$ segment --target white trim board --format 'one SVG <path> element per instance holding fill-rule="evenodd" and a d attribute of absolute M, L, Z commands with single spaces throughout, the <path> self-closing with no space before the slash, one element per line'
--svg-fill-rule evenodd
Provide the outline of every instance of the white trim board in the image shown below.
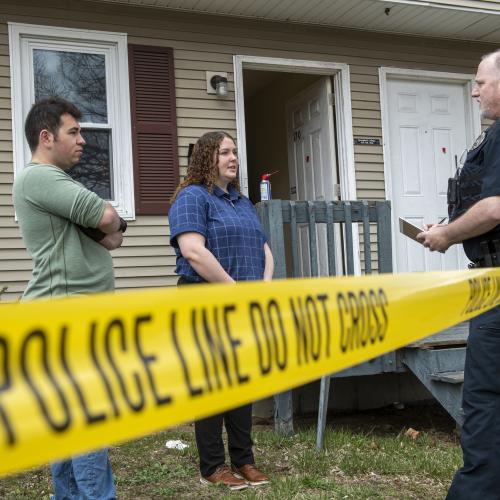
<path fill-rule="evenodd" d="M 238 150 L 239 154 L 239 171 L 240 183 L 244 194 L 248 195 L 248 172 L 247 161 L 243 77 L 243 69 L 251 69 L 265 71 L 277 71 L 324 75 L 334 78 L 334 89 L 336 116 L 336 135 L 338 154 L 340 194 L 342 200 L 356 200 L 356 188 L 352 120 L 352 113 L 349 66 L 343 63 L 253 56 L 235 55 L 233 57 Z M 354 255 L 360 255 L 358 230 L 353 232 Z M 355 260 L 355 274 L 361 273 L 359 258 Z"/>
<path fill-rule="evenodd" d="M 478 102 L 470 97 L 474 80 L 474 75 L 457 73 L 433 71 L 416 70 L 400 68 L 384 67 L 379 67 L 379 74 L 381 118 L 384 167 L 384 178 L 386 199 L 393 200 L 392 185 L 390 143 L 388 100 L 388 88 L 387 81 L 391 79 L 402 79 L 418 81 L 462 83 L 464 91 L 464 105 L 466 120 L 466 134 L 468 142 L 472 144 L 473 140 L 480 134 L 481 128 L 481 122 Z M 392 221 L 392 235 L 398 234 L 399 230 L 395 223 L 394 217 L 391 217 Z M 393 257 L 396 255 L 395 237 L 392 237 L 392 253 Z M 393 271 L 397 273 L 397 262 L 393 259 Z"/>

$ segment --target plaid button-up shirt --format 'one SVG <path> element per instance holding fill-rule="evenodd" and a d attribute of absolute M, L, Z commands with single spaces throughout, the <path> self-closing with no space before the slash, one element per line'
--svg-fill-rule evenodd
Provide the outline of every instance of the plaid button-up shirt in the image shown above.
<path fill-rule="evenodd" d="M 176 237 L 185 232 L 197 232 L 205 237 L 207 249 L 212 253 L 227 273 L 236 281 L 262 280 L 265 263 L 264 244 L 267 240 L 256 212 L 249 199 L 241 195 L 230 185 L 227 194 L 216 185 L 211 195 L 203 185 L 190 185 L 181 190 L 169 212 L 170 232 L 170 241 L 176 252 L 177 260 L 176 273 L 193 281 L 204 281 L 181 254 Z"/>

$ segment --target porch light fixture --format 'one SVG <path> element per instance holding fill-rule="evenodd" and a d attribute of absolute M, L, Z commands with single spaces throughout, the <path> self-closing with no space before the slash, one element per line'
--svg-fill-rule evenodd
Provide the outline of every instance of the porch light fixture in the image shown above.
<path fill-rule="evenodd" d="M 215 75 L 210 79 L 211 86 L 215 89 L 216 93 L 219 97 L 223 97 L 227 95 L 228 91 L 227 90 L 227 78 L 224 77 L 219 75 Z"/>
<path fill-rule="evenodd" d="M 215 94 L 219 97 L 223 97 L 227 96 L 228 92 L 228 87 L 227 85 L 228 81 L 227 77 L 227 73 L 219 72 L 206 72 L 207 89 L 207 93 L 211 94 Z"/>

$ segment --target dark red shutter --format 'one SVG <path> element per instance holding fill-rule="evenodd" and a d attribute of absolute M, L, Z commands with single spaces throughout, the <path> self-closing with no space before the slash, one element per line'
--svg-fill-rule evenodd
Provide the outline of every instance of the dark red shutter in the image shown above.
<path fill-rule="evenodd" d="M 129 45 L 129 62 L 131 97 L 132 129 L 136 214 L 166 215 L 170 206 L 169 201 L 179 181 L 178 150 L 176 120 L 175 81 L 173 57 L 173 50 L 169 48 L 134 45 Z"/>

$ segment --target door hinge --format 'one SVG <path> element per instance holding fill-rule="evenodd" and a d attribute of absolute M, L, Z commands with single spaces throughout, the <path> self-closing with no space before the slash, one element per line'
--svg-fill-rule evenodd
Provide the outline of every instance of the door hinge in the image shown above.
<path fill-rule="evenodd" d="M 333 92 L 328 95 L 328 97 L 329 105 L 334 106 L 335 104 L 335 94 Z"/>
<path fill-rule="evenodd" d="M 334 184 L 333 188 L 333 192 L 335 197 L 339 198 L 341 197 L 341 193 L 340 184 Z"/>

